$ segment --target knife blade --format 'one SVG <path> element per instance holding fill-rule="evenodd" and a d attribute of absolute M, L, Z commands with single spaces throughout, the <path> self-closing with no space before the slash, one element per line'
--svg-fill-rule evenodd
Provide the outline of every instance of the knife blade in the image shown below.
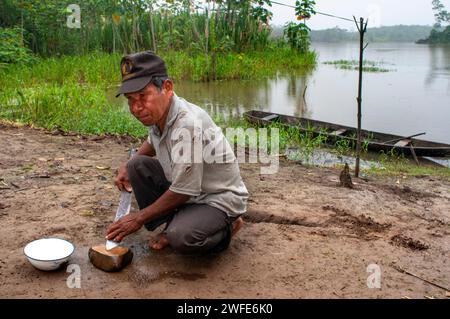
<path fill-rule="evenodd" d="M 117 221 L 128 214 L 130 210 L 131 204 L 131 193 L 125 190 L 126 191 L 121 191 L 120 200 L 119 199 L 119 204 L 114 221 L 115 222 Z M 106 249 L 109 250 L 119 245 L 119 242 L 116 242 L 111 240 L 107 240 L 106 243 Z"/>
<path fill-rule="evenodd" d="M 125 190 L 122 190 L 120 195 L 119 204 L 114 221 L 115 222 L 125 216 L 130 212 L 132 196 L 132 193 Z M 118 242 L 110 240 L 106 240 L 106 250 L 110 250 L 118 246 L 119 246 L 120 242 Z M 130 159 L 136 153 L 136 149 L 131 149 L 130 152 Z"/>

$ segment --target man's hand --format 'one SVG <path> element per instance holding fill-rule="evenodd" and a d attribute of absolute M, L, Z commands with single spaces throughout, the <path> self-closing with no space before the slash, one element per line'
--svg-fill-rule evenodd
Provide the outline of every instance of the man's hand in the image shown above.
<path fill-rule="evenodd" d="M 106 239 L 114 241 L 119 242 L 126 236 L 139 230 L 143 225 L 139 218 L 139 213 L 132 213 L 134 214 L 129 214 L 125 216 L 110 226 L 107 231 Z"/>
<path fill-rule="evenodd" d="M 120 191 L 125 190 L 129 192 L 133 191 L 132 190 L 131 183 L 130 185 L 127 168 L 127 164 L 126 162 L 121 164 L 118 170 L 115 180 L 115 184 L 118 188 Z"/>

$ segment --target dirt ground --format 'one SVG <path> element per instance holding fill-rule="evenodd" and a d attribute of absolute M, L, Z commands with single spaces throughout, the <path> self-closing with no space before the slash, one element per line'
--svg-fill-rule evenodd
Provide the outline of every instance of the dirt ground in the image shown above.
<path fill-rule="evenodd" d="M 160 252 L 151 251 L 147 246 L 148 240 L 156 235 L 143 229 L 126 238 L 125 242 L 134 252 L 133 262 L 120 273 L 105 273 L 93 267 L 87 257 L 89 247 L 104 242 L 105 230 L 114 217 L 119 195 L 113 184 L 114 171 L 127 155 L 127 148 L 139 145 L 128 139 L 69 136 L 27 128 L 16 128 L 2 125 L 0 131 L 0 297 L 7 298 L 403 298 L 448 298 L 446 291 L 400 271 L 399 267 L 439 285 L 450 287 L 450 182 L 436 178 L 372 177 L 354 180 L 356 187 L 352 191 L 338 186 L 339 170 L 307 167 L 283 160 L 278 174 L 261 176 L 258 165 L 241 164 L 241 173 L 251 194 L 245 225 L 233 240 L 228 250 L 216 256 L 193 257 L 179 256 L 169 248 Z M 81 288 L 69 288 L 66 283 L 69 276 L 66 266 L 54 273 L 35 270 L 24 257 L 23 248 L 28 242 L 46 236 L 53 236 L 69 239 L 77 248 L 69 263 L 79 265 L 81 272 Z M 372 263 L 381 269 L 381 288 L 368 289 L 367 280 Z"/>

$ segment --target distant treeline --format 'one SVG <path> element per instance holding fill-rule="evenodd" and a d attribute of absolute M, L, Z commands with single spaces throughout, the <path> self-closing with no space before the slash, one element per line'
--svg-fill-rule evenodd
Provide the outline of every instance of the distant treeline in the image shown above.
<path fill-rule="evenodd" d="M 418 39 L 417 43 L 422 44 L 450 44 L 450 26 L 447 26 L 446 28 L 441 31 L 441 30 L 437 29 L 433 29 L 430 34 L 428 38 L 419 40 Z"/>
<path fill-rule="evenodd" d="M 431 26 L 409 25 L 400 25 L 396 26 L 387 26 L 376 28 L 369 28 L 365 38 L 370 42 L 415 42 L 421 39 L 427 38 L 433 28 Z M 357 41 L 359 40 L 359 34 L 356 32 L 352 32 L 336 27 L 331 29 L 319 30 L 311 30 L 311 40 L 314 42 L 334 42 Z M 282 28 L 277 26 L 273 27 L 272 36 L 274 37 L 278 37 L 282 35 Z"/>

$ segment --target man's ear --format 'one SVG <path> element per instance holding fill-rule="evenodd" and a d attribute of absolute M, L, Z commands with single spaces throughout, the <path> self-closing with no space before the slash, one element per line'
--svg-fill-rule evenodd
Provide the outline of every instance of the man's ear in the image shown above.
<path fill-rule="evenodd" d="M 169 80 L 164 81 L 163 85 L 163 89 L 167 92 L 172 92 L 173 90 L 173 84 L 172 80 L 168 79 Z"/>

